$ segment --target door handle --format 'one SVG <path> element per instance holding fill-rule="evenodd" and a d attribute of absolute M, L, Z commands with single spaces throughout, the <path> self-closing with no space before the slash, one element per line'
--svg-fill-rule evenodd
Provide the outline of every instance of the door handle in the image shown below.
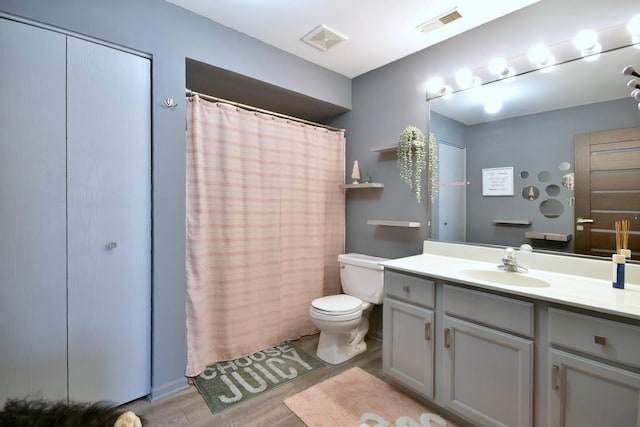
<path fill-rule="evenodd" d="M 580 217 L 576 219 L 576 223 L 578 224 L 593 223 L 594 221 L 593 219 L 587 218 L 580 218 Z"/>

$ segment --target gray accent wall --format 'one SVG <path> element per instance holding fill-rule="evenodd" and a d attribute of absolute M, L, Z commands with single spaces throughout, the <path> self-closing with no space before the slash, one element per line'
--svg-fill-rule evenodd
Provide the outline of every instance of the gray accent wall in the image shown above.
<path fill-rule="evenodd" d="M 153 183 L 153 275 L 152 322 L 152 398 L 160 398 L 186 386 L 184 371 L 186 364 L 185 325 L 185 126 L 186 114 L 184 98 L 185 84 L 185 60 L 189 58 L 219 67 L 274 86 L 347 109 L 351 108 L 351 80 L 322 68 L 161 0 L 1 0 L 0 13 L 33 21 L 149 54 L 152 58 L 152 111 L 153 133 L 152 153 Z M 165 98 L 172 98 L 179 104 L 175 110 L 163 108 L 162 103 Z"/>

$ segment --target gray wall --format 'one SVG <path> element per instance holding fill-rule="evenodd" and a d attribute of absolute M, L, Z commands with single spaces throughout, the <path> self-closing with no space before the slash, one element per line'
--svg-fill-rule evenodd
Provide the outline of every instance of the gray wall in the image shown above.
<path fill-rule="evenodd" d="M 347 108 L 351 107 L 351 80 L 307 62 L 161 0 L 0 0 L 0 12 L 35 21 L 147 53 L 152 56 L 153 161 L 153 255 L 152 396 L 161 397 L 186 385 L 184 371 L 186 362 L 185 337 L 185 114 L 185 58 L 191 58 L 314 98 Z M 161 108 L 162 100 L 171 97 L 180 104 L 176 110 Z"/>
<path fill-rule="evenodd" d="M 378 192 L 352 191 L 347 194 L 347 250 L 392 258 L 420 253 L 422 241 L 429 236 L 426 225 L 428 218 L 427 208 L 413 199 L 409 189 L 399 178 L 395 155 L 382 155 L 371 152 L 370 147 L 397 143 L 400 132 L 408 125 L 414 125 L 426 131 L 427 123 L 426 80 L 435 75 L 450 77 L 458 68 L 467 67 L 474 69 L 487 66 L 490 59 L 496 56 L 512 58 L 525 54 L 532 44 L 540 42 L 552 45 L 569 41 L 583 28 L 608 28 L 625 23 L 638 9 L 636 0 L 616 0 L 613 4 L 595 0 L 582 1 L 578 8 L 572 0 L 542 0 L 537 3 L 358 77 L 353 80 L 352 110 L 336 120 L 336 125 L 347 129 L 347 165 L 357 159 L 362 168 L 372 175 L 373 180 L 384 183 L 385 188 Z M 366 219 L 421 220 L 422 229 L 402 229 L 366 225 Z"/>

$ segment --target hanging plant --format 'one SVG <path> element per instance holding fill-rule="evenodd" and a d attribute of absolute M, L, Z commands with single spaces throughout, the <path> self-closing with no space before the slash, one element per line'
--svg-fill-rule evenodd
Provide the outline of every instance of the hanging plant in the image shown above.
<path fill-rule="evenodd" d="M 422 196 L 422 178 L 425 172 L 429 171 L 428 177 L 429 181 L 429 192 L 431 200 L 434 201 L 437 194 L 437 149 L 435 137 L 430 133 L 428 144 L 425 135 L 421 130 L 414 126 L 407 126 L 401 134 L 397 152 L 398 154 L 398 163 L 401 178 L 412 189 L 419 204 Z"/>

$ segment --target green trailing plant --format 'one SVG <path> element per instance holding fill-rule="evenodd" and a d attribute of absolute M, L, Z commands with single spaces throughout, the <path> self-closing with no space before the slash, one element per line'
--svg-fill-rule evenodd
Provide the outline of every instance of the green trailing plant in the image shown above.
<path fill-rule="evenodd" d="M 400 135 L 400 139 L 397 152 L 399 156 L 397 160 L 401 178 L 413 190 L 417 201 L 420 203 L 422 198 L 423 175 L 428 172 L 429 190 L 429 196 L 433 202 L 437 196 L 437 169 L 438 165 L 437 156 L 437 147 L 435 137 L 430 133 L 428 142 L 423 132 L 415 126 L 407 126 Z"/>

